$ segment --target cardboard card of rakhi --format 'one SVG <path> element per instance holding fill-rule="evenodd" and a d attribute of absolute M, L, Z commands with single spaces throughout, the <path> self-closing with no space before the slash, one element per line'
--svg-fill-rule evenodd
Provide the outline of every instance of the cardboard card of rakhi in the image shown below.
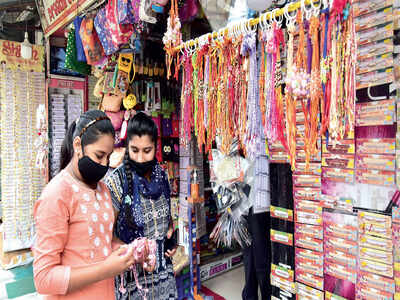
<path fill-rule="evenodd" d="M 388 67 L 390 68 L 382 69 L 378 70 L 358 75 L 356 75 L 356 89 L 361 89 L 373 86 L 376 86 L 385 84 L 390 83 L 394 81 L 394 68 L 392 67 Z"/>
<path fill-rule="evenodd" d="M 363 30 L 382 24 L 392 21 L 393 21 L 393 9 L 390 5 L 389 7 L 383 8 L 376 10 L 372 11 L 371 9 L 370 13 L 363 15 L 354 19 L 355 26 L 357 32 Z"/>
<path fill-rule="evenodd" d="M 293 192 L 294 198 L 302 199 L 307 200 L 319 200 L 321 196 L 321 190 L 320 188 L 316 188 L 308 187 L 310 188 L 304 187 L 299 187 L 295 186 L 293 189 Z"/>
<path fill-rule="evenodd" d="M 297 187 L 320 187 L 321 185 L 321 178 L 320 176 L 308 175 L 293 175 L 293 185 Z"/>
<path fill-rule="evenodd" d="M 389 23 L 379 25 L 359 32 L 357 32 L 357 38 L 356 36 L 357 44 L 358 46 L 363 45 L 380 40 L 383 40 L 389 38 L 393 36 L 394 25 L 393 22 L 387 22 Z"/>
<path fill-rule="evenodd" d="M 324 153 L 322 157 L 322 166 L 325 167 L 335 168 L 348 169 L 354 169 L 354 163 L 355 159 L 353 154 L 338 154 Z"/>
<path fill-rule="evenodd" d="M 372 286 L 370 286 L 366 284 L 359 284 L 357 285 L 356 294 L 356 299 L 393 299 L 393 294 L 390 293 L 385 291 L 379 290 Z"/>
<path fill-rule="evenodd" d="M 357 169 L 374 169 L 378 170 L 395 171 L 396 161 L 395 162 L 396 156 L 394 155 L 390 155 L 370 154 L 358 154 L 356 157 L 356 163 Z"/>
<path fill-rule="evenodd" d="M 294 199 L 295 207 L 295 211 L 299 211 L 313 213 L 318 213 L 322 218 L 322 206 L 320 202 L 321 201 L 315 201 L 305 200 L 296 198 Z"/>
<path fill-rule="evenodd" d="M 297 295 L 298 295 L 300 299 L 307 299 L 320 300 L 324 300 L 324 292 L 314 288 L 312 288 L 301 283 L 297 283 Z"/>
<path fill-rule="evenodd" d="M 393 54 L 391 53 L 386 53 L 384 54 L 383 54 L 372 57 L 367 58 L 363 60 L 359 60 L 356 67 L 356 74 L 360 74 L 367 73 L 373 71 L 390 67 L 394 65 Z"/>
<path fill-rule="evenodd" d="M 353 4 L 353 12 L 355 17 L 356 17 L 370 13 L 370 12 L 375 10 L 379 10 L 386 7 L 394 5 L 393 4 L 393 0 L 374 0 L 370 1 L 355 1 Z"/>
<path fill-rule="evenodd" d="M 301 149 L 296 151 L 296 161 L 303 162 L 306 160 L 306 154 L 305 150 Z M 321 162 L 321 149 L 318 149 L 315 154 L 311 155 L 310 157 L 310 161 L 315 162 Z"/>
<path fill-rule="evenodd" d="M 393 53 L 394 47 L 393 38 L 388 38 L 371 43 L 361 46 L 357 46 L 357 59 L 359 60 L 363 60 L 380 55 L 387 53 Z"/>
<path fill-rule="evenodd" d="M 390 125 L 396 122 L 396 105 L 394 99 L 390 99 L 388 100 L 376 101 L 361 103 L 356 103 L 356 126 L 363 126 L 386 125 Z"/>
<path fill-rule="evenodd" d="M 296 223 L 295 226 L 295 233 L 307 235 L 316 239 L 323 239 L 323 231 L 321 230 L 321 226 L 317 225 L 304 224 L 300 223 Z"/>
<path fill-rule="evenodd" d="M 270 162 L 273 163 L 287 163 L 289 162 L 288 158 L 288 154 L 285 152 L 270 152 Z"/>
<path fill-rule="evenodd" d="M 294 215 L 296 216 L 295 217 L 294 221 L 300 223 L 314 225 L 321 225 L 322 223 L 322 209 L 321 207 L 319 211 L 311 212 L 307 211 L 295 210 Z"/>
<path fill-rule="evenodd" d="M 324 281 L 323 277 L 317 276 L 314 275 L 307 272 L 301 271 L 296 269 L 295 275 L 296 273 L 296 281 L 297 281 L 310 286 L 317 289 L 322 290 L 324 289 Z"/>
<path fill-rule="evenodd" d="M 324 234 L 326 235 L 333 236 L 351 241 L 357 241 L 357 226 L 354 226 L 349 224 L 341 223 L 337 223 L 333 221 L 325 219 L 324 220 Z"/>
<path fill-rule="evenodd" d="M 391 251 L 385 251 L 374 249 L 367 248 L 363 247 L 359 247 L 359 255 L 360 259 L 382 263 L 389 265 L 393 265 L 393 252 Z"/>
<path fill-rule="evenodd" d="M 355 154 L 355 140 L 353 139 L 349 139 L 347 140 L 342 140 L 335 143 L 334 144 L 332 140 L 329 140 L 328 144 L 323 141 L 322 144 L 322 151 L 323 153 L 342 154 Z"/>
<path fill-rule="evenodd" d="M 321 203 L 324 208 L 338 209 L 341 210 L 351 212 L 353 211 L 353 199 L 352 199 L 348 197 L 343 197 L 326 195 L 322 194 L 321 197 Z"/>
<path fill-rule="evenodd" d="M 364 284 L 376 289 L 387 292 L 393 294 L 395 293 L 395 281 L 392 279 L 362 271 L 358 273 L 358 283 L 360 284 Z"/>
<path fill-rule="evenodd" d="M 335 263 L 331 262 L 325 262 L 325 274 L 327 274 L 336 278 L 343 279 L 341 280 L 349 281 L 355 284 L 357 280 L 357 269 L 353 268 Z"/>
<path fill-rule="evenodd" d="M 311 175 L 320 176 L 322 171 L 321 167 L 321 163 L 317 162 L 311 162 L 310 161 L 308 170 L 306 170 L 306 163 L 304 162 L 297 162 L 296 164 L 296 168 L 294 173 L 297 175 Z"/>
<path fill-rule="evenodd" d="M 315 251 L 322 252 L 323 252 L 323 247 L 324 243 L 323 240 L 317 239 L 309 235 L 300 233 L 295 233 L 295 246 Z"/>
<path fill-rule="evenodd" d="M 322 170 L 322 176 L 323 180 L 333 181 L 336 182 L 353 183 L 354 181 L 354 173 L 355 173 L 353 169 L 347 169 L 329 168 L 323 167 Z"/>
<path fill-rule="evenodd" d="M 366 184 L 379 185 L 392 186 L 396 183 L 395 182 L 396 173 L 391 171 L 373 170 L 357 170 L 356 173 L 356 178 L 357 182 Z"/>
<path fill-rule="evenodd" d="M 326 261 L 328 262 L 341 264 L 355 269 L 357 265 L 357 256 L 346 253 L 331 247 L 325 247 L 324 252 L 324 256 Z"/>
<path fill-rule="evenodd" d="M 370 139 L 361 138 L 356 140 L 357 148 L 357 153 L 366 154 L 395 154 L 396 145 L 396 141 L 394 138 Z"/>
<path fill-rule="evenodd" d="M 271 274 L 275 276 L 279 276 L 280 277 L 285 278 L 292 282 L 294 281 L 294 271 L 292 270 L 287 269 L 283 267 L 279 266 L 275 264 L 271 264 Z"/>

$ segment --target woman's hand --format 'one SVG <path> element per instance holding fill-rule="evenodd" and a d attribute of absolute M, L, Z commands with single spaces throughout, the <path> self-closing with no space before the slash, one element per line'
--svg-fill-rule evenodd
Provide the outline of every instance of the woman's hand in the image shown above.
<path fill-rule="evenodd" d="M 130 268 L 135 262 L 133 255 L 133 250 L 131 247 L 127 247 L 121 246 L 108 257 L 106 259 L 103 263 L 104 272 L 108 275 L 105 277 L 114 277 L 122 273 Z"/>

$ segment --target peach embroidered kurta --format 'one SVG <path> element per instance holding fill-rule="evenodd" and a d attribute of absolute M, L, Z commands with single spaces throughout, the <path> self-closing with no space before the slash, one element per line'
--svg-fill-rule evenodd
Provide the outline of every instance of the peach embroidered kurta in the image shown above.
<path fill-rule="evenodd" d="M 115 300 L 114 278 L 98 282 L 73 293 L 66 295 L 69 283 L 71 267 L 87 266 L 101 262 L 110 255 L 114 221 L 114 214 L 109 190 L 104 183 L 99 183 L 96 190 L 90 189 L 75 179 L 67 171 L 63 170 L 47 185 L 39 199 L 35 204 L 34 215 L 36 226 L 36 241 L 33 248 L 34 260 L 33 264 L 35 285 L 39 293 L 47 295 L 44 299 L 51 300 L 61 299 L 110 300 Z"/>

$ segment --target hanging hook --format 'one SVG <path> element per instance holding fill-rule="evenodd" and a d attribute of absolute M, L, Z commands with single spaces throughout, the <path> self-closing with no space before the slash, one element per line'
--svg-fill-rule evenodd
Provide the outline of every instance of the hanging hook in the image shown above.
<path fill-rule="evenodd" d="M 320 0 L 316 6 L 314 3 L 314 1 L 310 1 L 311 5 L 313 9 L 314 16 L 317 17 L 319 14 L 319 12 L 321 8 L 322 0 Z"/>
<path fill-rule="evenodd" d="M 301 0 L 301 9 L 304 14 L 306 18 L 306 20 L 310 20 L 311 17 L 313 13 L 313 9 L 312 5 L 310 9 L 305 8 L 307 7 L 306 6 L 305 0 Z"/>
<path fill-rule="evenodd" d="M 284 15 L 286 19 L 286 25 L 287 27 L 292 26 L 294 26 L 296 22 L 296 12 L 292 17 L 289 12 L 289 8 L 290 4 L 284 7 Z"/>
<path fill-rule="evenodd" d="M 281 29 L 282 22 L 283 24 L 283 16 L 282 14 L 278 16 L 278 17 L 277 19 L 277 14 L 280 10 L 279 9 L 275 9 L 271 12 L 273 17 L 273 18 L 279 29 L 280 27 Z"/>

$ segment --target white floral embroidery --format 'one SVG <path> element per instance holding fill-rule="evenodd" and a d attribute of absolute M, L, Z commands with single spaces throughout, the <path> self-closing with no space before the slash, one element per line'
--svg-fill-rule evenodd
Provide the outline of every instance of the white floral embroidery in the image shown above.
<path fill-rule="evenodd" d="M 104 225 L 102 224 L 100 224 L 100 232 L 103 233 L 104 233 L 105 229 L 104 231 Z"/>
<path fill-rule="evenodd" d="M 82 213 L 85 214 L 86 214 L 88 210 L 86 206 L 82 204 L 80 205 L 81 207 Z"/>
<path fill-rule="evenodd" d="M 92 216 L 92 218 L 93 222 L 97 222 L 98 220 L 97 214 L 93 213 Z"/>
<path fill-rule="evenodd" d="M 109 231 L 112 231 L 113 229 L 113 223 L 110 223 L 109 226 Z"/>
<path fill-rule="evenodd" d="M 101 210 L 100 209 L 100 206 L 98 202 L 94 202 L 94 206 L 97 211 Z"/>
<path fill-rule="evenodd" d="M 94 259 L 94 251 L 90 251 L 90 258 L 93 259 Z"/>
<path fill-rule="evenodd" d="M 104 220 L 107 221 L 108 221 L 109 217 L 108 213 L 106 211 L 103 215 Z"/>
<path fill-rule="evenodd" d="M 93 234 L 93 228 L 89 226 L 88 229 L 89 236 L 92 236 Z"/>
<path fill-rule="evenodd" d="M 103 250 L 104 256 L 108 256 L 109 252 L 108 248 L 106 247 L 104 247 Z"/>
<path fill-rule="evenodd" d="M 79 188 L 75 183 L 74 185 L 73 183 L 72 188 L 75 193 L 78 193 L 79 192 Z"/>
<path fill-rule="evenodd" d="M 103 199 L 101 195 L 102 194 L 97 193 L 96 196 L 96 197 L 98 201 L 102 201 Z"/>
<path fill-rule="evenodd" d="M 109 235 L 106 235 L 106 242 L 109 243 L 110 243 L 110 239 Z"/>
<path fill-rule="evenodd" d="M 110 206 L 108 202 L 105 202 L 105 207 L 108 209 L 110 209 Z"/>
<path fill-rule="evenodd" d="M 95 246 L 98 247 L 100 246 L 101 241 L 99 237 L 96 237 L 94 241 Z"/>
<path fill-rule="evenodd" d="M 89 195 L 85 193 L 84 195 L 83 193 L 83 199 L 88 202 L 90 201 L 90 196 Z"/>
<path fill-rule="evenodd" d="M 107 192 L 105 192 L 104 195 L 105 199 L 109 200 L 109 196 Z"/>

